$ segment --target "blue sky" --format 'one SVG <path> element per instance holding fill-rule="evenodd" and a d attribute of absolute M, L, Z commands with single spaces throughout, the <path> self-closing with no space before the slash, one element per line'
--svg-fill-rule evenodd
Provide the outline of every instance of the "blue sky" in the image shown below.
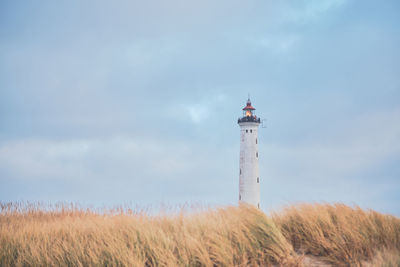
<path fill-rule="evenodd" d="M 189 202 L 205 204 L 236 204 L 238 192 L 239 130 L 237 121 L 249 93 L 259 116 L 266 120 L 266 127 L 259 132 L 260 157 L 261 203 L 263 210 L 270 211 L 291 203 L 320 201 L 353 204 L 400 216 L 400 5 L 398 1 L 317 0 L 313 1 L 264 1 L 210 0 L 194 1 L 172 0 L 163 1 L 1 1 L 0 6 L 0 201 L 70 201 L 96 205 L 111 205 L 126 203 L 142 205 L 175 204 Z"/>

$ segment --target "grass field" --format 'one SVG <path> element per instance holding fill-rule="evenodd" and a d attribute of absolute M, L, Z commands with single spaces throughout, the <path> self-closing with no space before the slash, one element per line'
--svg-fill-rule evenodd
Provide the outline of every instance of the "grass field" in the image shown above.
<path fill-rule="evenodd" d="M 269 216 L 254 208 L 246 206 L 220 208 L 197 212 L 152 216 L 126 209 L 99 211 L 86 210 L 72 205 L 62 205 L 50 208 L 35 204 L 23 203 L 2 203 L 0 207 L 0 266 L 308 266 L 400 266 L 400 219 L 392 216 L 350 207 L 340 204 L 331 205 L 323 204 L 307 204 L 288 207 L 280 212 L 274 213 Z"/>

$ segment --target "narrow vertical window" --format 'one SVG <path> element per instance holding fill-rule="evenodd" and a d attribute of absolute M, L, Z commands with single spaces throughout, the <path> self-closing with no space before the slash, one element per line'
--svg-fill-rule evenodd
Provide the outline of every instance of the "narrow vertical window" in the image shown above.
<path fill-rule="evenodd" d="M 257 183 L 259 183 L 259 177 L 257 177 Z"/>
<path fill-rule="evenodd" d="M 252 133 L 252 129 L 250 129 L 250 133 Z"/>
<path fill-rule="evenodd" d="M 248 130 L 246 128 L 246 133 L 248 133 Z"/>
<path fill-rule="evenodd" d="M 260 204 L 258 202 L 258 208 L 260 208 Z"/>
<path fill-rule="evenodd" d="M 240 170 L 240 176 L 242 173 L 241 168 Z"/>
<path fill-rule="evenodd" d="M 256 144 L 258 144 L 258 141 L 256 137 Z"/>
<path fill-rule="evenodd" d="M 256 156 L 258 159 L 258 152 L 256 152 Z"/>
<path fill-rule="evenodd" d="M 239 200 L 241 200 L 241 195 L 239 195 Z"/>

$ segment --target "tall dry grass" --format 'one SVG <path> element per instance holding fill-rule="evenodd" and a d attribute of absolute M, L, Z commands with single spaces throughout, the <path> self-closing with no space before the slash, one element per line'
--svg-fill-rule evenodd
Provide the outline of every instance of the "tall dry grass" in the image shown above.
<path fill-rule="evenodd" d="M 273 264 L 282 264 L 286 266 L 296 266 L 300 260 L 271 219 L 257 209 L 244 206 L 238 208 L 230 207 L 187 215 L 165 216 L 149 216 L 124 212 L 97 214 L 90 211 L 60 208 L 55 211 L 44 211 L 33 206 L 28 208 L 3 205 L 3 210 L 0 216 L 0 265 L 5 266 L 159 266 L 269 266 Z"/>
<path fill-rule="evenodd" d="M 399 267 L 400 265 L 400 254 L 398 250 L 386 250 L 388 249 L 377 252 L 372 260 L 368 262 L 365 262 L 361 265 L 364 267 Z"/>
<path fill-rule="evenodd" d="M 99 212 L 74 206 L 61 205 L 50 207 L 26 203 L 8 203 L 0 205 L 0 266 L 302 266 L 303 254 L 311 254 L 335 266 L 379 266 L 392 266 L 385 263 L 397 262 L 396 253 L 400 254 L 400 220 L 394 217 L 343 205 L 303 205 L 290 207 L 269 217 L 257 209 L 247 206 L 221 208 L 187 214 L 149 216 L 142 212 L 126 209 Z M 385 258 L 388 254 L 393 259 L 389 262 Z"/>
<path fill-rule="evenodd" d="M 382 250 L 389 250 L 393 253 L 400 253 L 400 219 L 389 215 L 384 215 L 374 211 L 366 211 L 359 208 L 352 208 L 342 204 L 329 205 L 327 204 L 305 204 L 301 205 L 288 207 L 282 212 L 273 214 L 273 219 L 280 229 L 282 233 L 293 246 L 295 250 L 318 257 L 328 263 L 330 263 L 334 266 L 362 266 L 364 262 L 370 261 Z"/>

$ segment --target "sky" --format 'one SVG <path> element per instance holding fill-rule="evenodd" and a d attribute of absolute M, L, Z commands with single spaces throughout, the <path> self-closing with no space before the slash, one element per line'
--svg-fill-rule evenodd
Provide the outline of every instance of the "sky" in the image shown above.
<path fill-rule="evenodd" d="M 400 216 L 400 2 L 396 0 L 379 1 L 333 0 L 290 1 L 228 0 L 79 1 L 5 1 L 0 2 L 0 201 L 78 202 L 85 205 L 116 205 L 126 203 L 142 206 L 193 203 L 205 205 L 237 205 L 238 195 L 240 134 L 237 122 L 249 94 L 258 116 L 265 120 L 259 132 L 259 154 L 262 209 L 268 212 L 291 204 L 307 202 L 345 203 Z"/>

